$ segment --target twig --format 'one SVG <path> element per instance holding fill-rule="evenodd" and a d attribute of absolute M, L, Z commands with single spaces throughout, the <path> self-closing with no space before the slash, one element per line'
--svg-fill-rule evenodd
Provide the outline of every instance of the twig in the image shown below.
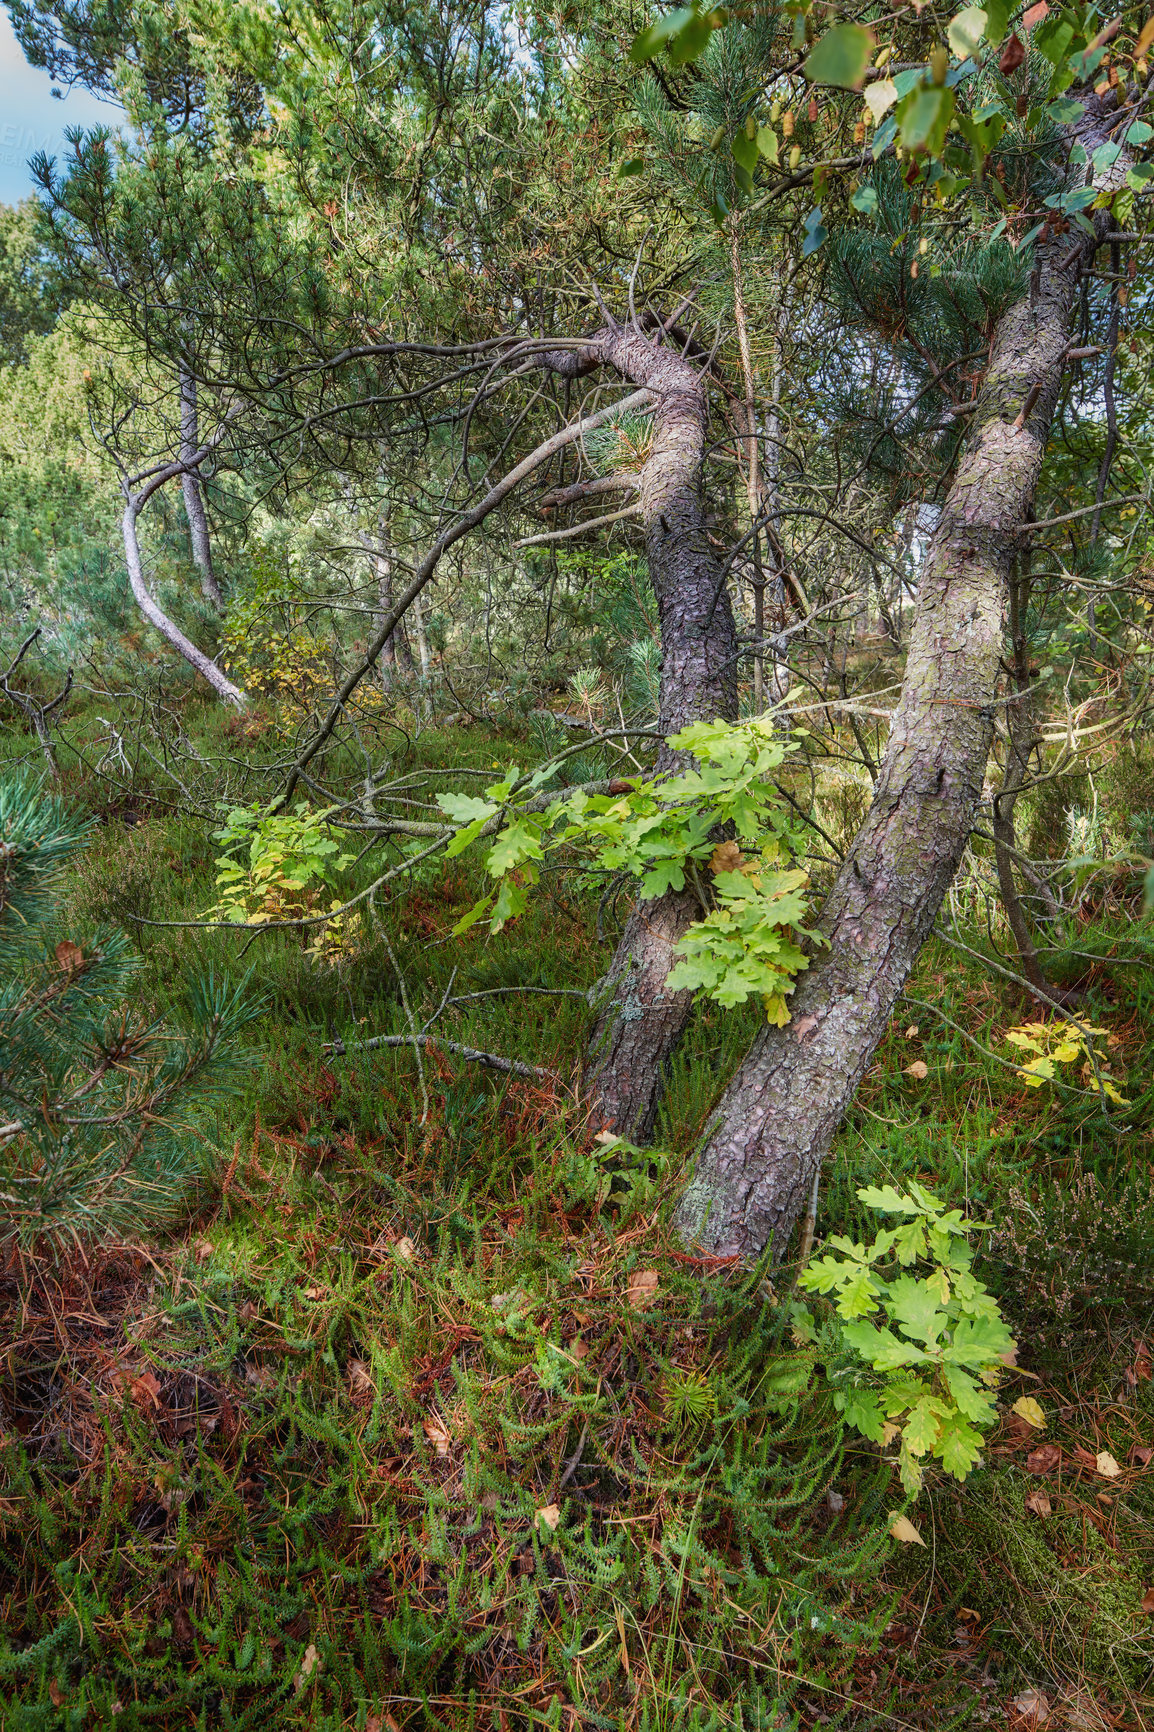
<path fill-rule="evenodd" d="M 1041 392 L 1041 383 L 1036 381 L 1030 388 L 1024 403 L 1016 419 L 1012 425 L 1012 430 L 1016 432 L 1022 431 L 1034 407 Z"/>
<path fill-rule="evenodd" d="M 443 1007 L 452 1006 L 491 996 L 515 993 L 531 993 L 555 996 L 574 996 L 588 1002 L 588 993 L 580 989 L 570 988 L 551 988 L 540 986 L 527 986 L 517 985 L 483 990 L 447 998 L 443 1002 Z"/>
<path fill-rule="evenodd" d="M 1024 534 L 1059 526 L 1074 520 L 1108 508 L 1115 508 L 1134 504 L 1145 505 L 1149 503 L 1148 496 L 1135 494 L 1121 497 L 1082 508 L 1051 518 L 1021 525 L 1018 532 Z"/>
<path fill-rule="evenodd" d="M 557 1075 L 554 1071 L 469 1047 L 457 1042 L 427 1034 L 378 1036 L 347 1045 L 339 1039 L 322 1045 L 322 1053 L 333 1056 L 343 1056 L 351 1052 L 403 1046 L 438 1046 L 471 1062 L 476 1062 L 503 1073 L 529 1078 L 552 1079 Z"/>
<path fill-rule="evenodd" d="M 623 519 L 639 517 L 642 513 L 642 505 L 634 504 L 612 513 L 584 521 L 566 528 L 545 532 L 516 541 L 512 545 L 514 549 L 522 549 L 574 538 L 587 532 L 605 527 Z"/>
<path fill-rule="evenodd" d="M 404 979 L 383 924 L 378 920 L 378 928 L 398 982 L 403 1011 L 411 1031 L 411 1038 L 414 1048 L 418 1071 L 423 1107 L 420 1123 L 424 1125 L 427 1121 L 429 1113 L 429 1102 L 423 1066 L 420 1055 L 420 1046 L 425 1032 L 418 1033 L 409 1003 Z"/>
<path fill-rule="evenodd" d="M 563 1490 L 573 1476 L 580 1464 L 584 1447 L 588 1434 L 588 1422 L 586 1422 L 574 1452 L 566 1464 L 558 1485 L 558 1491 Z"/>

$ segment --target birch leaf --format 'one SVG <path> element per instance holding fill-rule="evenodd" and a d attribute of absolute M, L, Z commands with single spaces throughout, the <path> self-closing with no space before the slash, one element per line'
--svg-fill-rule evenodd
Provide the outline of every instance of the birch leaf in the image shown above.
<path fill-rule="evenodd" d="M 879 123 L 891 106 L 897 101 L 898 93 L 895 82 L 891 79 L 882 79 L 874 81 L 867 86 L 863 94 L 863 100 L 870 112 L 875 125 Z"/>

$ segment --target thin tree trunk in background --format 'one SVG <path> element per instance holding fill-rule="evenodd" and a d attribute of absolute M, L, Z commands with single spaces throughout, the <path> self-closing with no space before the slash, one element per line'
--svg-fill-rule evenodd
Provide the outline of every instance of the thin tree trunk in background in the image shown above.
<path fill-rule="evenodd" d="M 1103 396 L 1106 413 L 1107 437 L 1097 479 L 1095 494 L 1095 510 L 1092 517 L 1090 533 L 1090 547 L 1095 548 L 1099 534 L 1101 511 L 1116 449 L 1118 434 L 1114 384 L 1121 309 L 1118 280 L 1120 263 L 1118 246 L 1115 242 L 1111 247 L 1112 295 L 1111 313 L 1106 344 L 1107 355 L 1103 385 Z M 1096 619 L 1096 601 L 1092 593 L 1087 603 L 1086 616 L 1091 649 L 1097 644 Z"/>
<path fill-rule="evenodd" d="M 650 581 L 658 607 L 662 651 L 660 731 L 668 737 L 695 721 L 714 717 L 733 721 L 737 711 L 737 637 L 731 606 L 709 538 L 700 493 L 700 470 L 706 443 L 708 404 L 706 386 L 697 362 L 684 357 L 674 345 L 631 328 L 612 326 L 593 335 L 584 351 L 551 353 L 541 362 L 566 377 L 580 376 L 605 365 L 654 394 L 653 442 L 638 481 Z M 600 1008 L 586 1054 L 583 1086 L 603 1120 L 621 1134 L 640 1139 L 651 1129 L 672 1055 L 681 1037 L 692 1006 L 693 992 L 667 992 L 665 985 L 677 941 L 700 912 L 695 897 L 682 891 L 633 906 L 602 987 Z M 683 756 L 662 747 L 657 760 L 658 772 L 681 769 Z"/>
<path fill-rule="evenodd" d="M 210 535 L 199 476 L 196 469 L 189 467 L 181 474 L 181 484 L 194 562 L 198 570 L 204 595 L 218 610 L 223 609 L 223 599 L 213 567 Z M 198 412 L 196 380 L 187 367 L 181 364 L 179 376 L 180 398 L 180 453 L 182 462 L 188 463 L 199 448 Z"/>
<path fill-rule="evenodd" d="M 361 537 L 377 580 L 378 608 L 375 622 L 378 628 L 391 611 L 393 604 L 393 564 L 389 522 L 383 512 L 378 518 L 378 531 L 375 547 L 366 535 Z M 378 672 L 382 688 L 391 689 L 393 669 L 398 666 L 406 672 L 412 672 L 413 660 L 403 620 L 399 620 L 383 645 L 378 664 Z"/>
<path fill-rule="evenodd" d="M 755 637 L 753 695 L 755 713 L 760 714 L 765 707 L 764 643 L 765 635 L 765 599 L 766 577 L 763 563 L 761 530 L 757 526 L 763 507 L 762 471 L 751 348 L 749 341 L 739 237 L 740 223 L 737 214 L 730 217 L 730 240 L 735 326 L 737 334 L 744 390 L 743 416 L 746 447 L 746 489 L 751 522 L 754 526 L 752 550 Z M 775 370 L 777 352 L 775 344 Z"/>
<path fill-rule="evenodd" d="M 903 686 L 869 813 L 826 901 L 819 924 L 828 946 L 816 952 L 793 997 L 789 1025 L 762 1030 L 725 1092 L 676 1218 L 686 1238 L 715 1254 L 758 1254 L 768 1246 L 780 1257 L 827 1151 L 944 899 L 971 830 L 988 759 L 1003 643 L 1006 590 L 1020 532 L 1032 505 L 1047 435 L 1060 387 L 1078 271 L 1059 268 L 1069 237 L 1039 249 L 1038 291 L 1009 309 L 998 326 L 968 448 L 960 461 L 925 563 Z M 1029 399 L 1034 405 L 1023 427 L 1016 424 Z"/>
<path fill-rule="evenodd" d="M 1009 588 L 1010 624 L 1013 674 L 1011 700 L 1006 707 L 1007 738 L 1005 768 L 1001 787 L 992 801 L 992 827 L 995 840 L 995 859 L 1002 902 L 1025 978 L 1051 996 L 1061 996 L 1044 974 L 1014 875 L 1014 860 L 1016 851 L 1015 814 L 1016 799 L 1029 775 L 1029 762 L 1037 742 L 1026 630 L 1026 613 L 1031 579 L 1024 571 L 1013 575 Z"/>
<path fill-rule="evenodd" d="M 783 378 L 783 347 L 780 324 L 773 332 L 772 400 L 767 417 L 766 438 L 764 509 L 771 514 L 778 509 L 780 501 L 779 485 L 781 450 L 780 398 Z M 781 536 L 781 523 L 778 519 L 768 542 L 774 562 L 773 601 L 780 618 L 784 620 L 789 606 L 789 590 L 786 580 L 785 558 Z M 770 695 L 773 702 L 781 702 L 788 693 L 792 679 L 788 658 L 788 638 L 776 633 L 771 644 L 774 661 Z M 783 719 L 783 728 L 789 724 Z"/>
<path fill-rule="evenodd" d="M 416 637 L 421 677 L 426 683 L 429 679 L 431 670 L 431 657 L 424 620 L 423 597 L 418 595 L 414 598 L 413 609 L 414 631 Z M 412 656 L 406 645 L 409 668 L 413 665 Z"/>

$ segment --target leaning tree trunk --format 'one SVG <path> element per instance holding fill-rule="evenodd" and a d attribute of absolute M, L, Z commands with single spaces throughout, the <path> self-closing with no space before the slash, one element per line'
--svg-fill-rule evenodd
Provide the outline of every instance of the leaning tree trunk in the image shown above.
<path fill-rule="evenodd" d="M 737 641 L 731 606 L 708 535 L 700 493 L 700 477 L 708 420 L 707 385 L 700 366 L 663 339 L 633 328 L 613 327 L 598 332 L 581 351 L 548 355 L 546 365 L 571 377 L 607 364 L 626 379 L 651 391 L 654 404 L 653 440 L 637 486 L 651 582 L 659 612 L 662 651 L 659 729 L 668 737 L 696 720 L 737 718 Z M 669 893 L 652 901 L 634 903 L 600 992 L 600 1006 L 586 1056 L 582 1085 L 597 1115 L 620 1134 L 643 1139 L 651 1129 L 670 1060 L 684 1030 L 694 997 L 691 991 L 671 992 L 665 988 L 676 942 L 701 911 L 691 893 Z M 685 756 L 663 748 L 656 763 L 659 772 L 681 769 Z"/>
<path fill-rule="evenodd" d="M 213 565 L 210 534 L 198 470 L 190 464 L 199 447 L 198 413 L 196 380 L 183 362 L 180 368 L 180 452 L 182 462 L 188 465 L 181 474 L 181 484 L 194 562 L 198 570 L 204 595 L 217 609 L 223 608 L 223 599 Z"/>
<path fill-rule="evenodd" d="M 971 831 L 990 747 L 1004 633 L 1007 580 L 1035 487 L 1059 390 L 1078 274 L 1069 236 L 1040 248 L 1033 295 L 1012 307 L 999 322 L 969 441 L 941 514 L 922 579 L 902 692 L 869 813 L 826 901 L 820 924 L 827 947 L 817 953 L 794 994 L 788 1026 L 762 1030 L 726 1091 L 676 1218 L 686 1238 L 717 1254 L 782 1253 L 818 1170 L 938 912 Z"/>
<path fill-rule="evenodd" d="M 127 570 L 134 599 L 147 620 L 213 688 L 221 696 L 240 708 L 245 706 L 245 695 L 204 652 L 191 642 L 173 621 L 169 619 L 149 589 L 143 567 L 137 523 L 146 496 L 130 492 L 121 518 Z M 164 472 L 171 479 L 173 467 Z"/>

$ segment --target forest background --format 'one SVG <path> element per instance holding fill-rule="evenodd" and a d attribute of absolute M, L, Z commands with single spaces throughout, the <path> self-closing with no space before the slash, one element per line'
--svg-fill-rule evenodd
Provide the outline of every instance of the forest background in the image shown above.
<path fill-rule="evenodd" d="M 0 1718 L 12 1727 L 1010 1727 L 1141 1728 L 1152 1712 L 1152 893 L 1149 198 L 1154 18 L 1051 5 L 629 9 L 193 0 L 12 0 L 7 9 L 30 63 L 108 102 L 110 120 L 35 163 L 36 197 L 0 212 L 0 1308 Z"/>

